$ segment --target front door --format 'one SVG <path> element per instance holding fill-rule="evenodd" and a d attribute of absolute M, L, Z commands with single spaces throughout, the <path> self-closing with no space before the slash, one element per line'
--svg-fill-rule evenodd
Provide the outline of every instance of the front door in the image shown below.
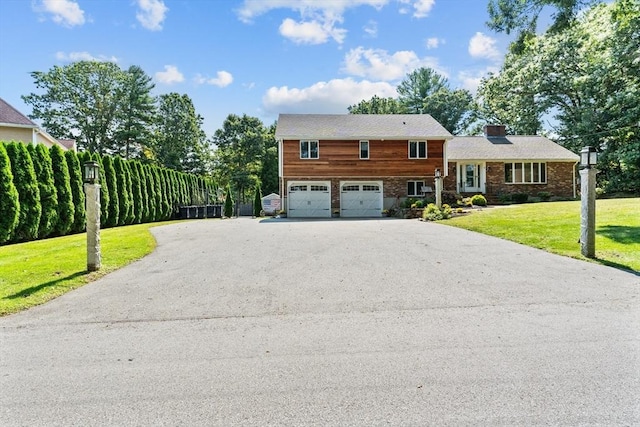
<path fill-rule="evenodd" d="M 459 186 L 459 192 L 466 193 L 474 192 L 479 193 L 484 192 L 483 177 L 483 165 L 479 163 L 464 163 L 459 165 L 459 178 L 458 182 Z"/>

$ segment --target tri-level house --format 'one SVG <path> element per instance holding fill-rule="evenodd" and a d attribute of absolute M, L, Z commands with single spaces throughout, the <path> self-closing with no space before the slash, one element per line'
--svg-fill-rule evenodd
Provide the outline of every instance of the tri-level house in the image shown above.
<path fill-rule="evenodd" d="M 453 137 L 447 130 L 429 115 L 333 115 L 311 114 L 280 114 L 277 124 L 276 135 L 279 146 L 279 164 L 280 192 L 289 217 L 331 217 L 334 211 L 342 217 L 381 217 L 383 209 L 390 207 L 407 197 L 422 197 L 427 186 L 433 186 L 436 168 L 445 172 L 447 144 Z"/>

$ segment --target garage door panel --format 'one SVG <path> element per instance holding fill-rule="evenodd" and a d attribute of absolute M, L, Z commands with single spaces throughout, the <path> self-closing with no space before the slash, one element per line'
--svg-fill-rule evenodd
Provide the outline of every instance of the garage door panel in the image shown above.
<path fill-rule="evenodd" d="M 288 194 L 288 216 L 301 218 L 326 217 L 330 217 L 331 213 L 330 208 L 331 204 L 330 185 L 328 182 L 315 182 L 313 183 L 294 183 L 290 184 Z"/>
<path fill-rule="evenodd" d="M 376 182 L 349 182 L 341 184 L 341 217 L 378 217 L 382 216 L 382 208 L 383 200 L 382 183 Z"/>

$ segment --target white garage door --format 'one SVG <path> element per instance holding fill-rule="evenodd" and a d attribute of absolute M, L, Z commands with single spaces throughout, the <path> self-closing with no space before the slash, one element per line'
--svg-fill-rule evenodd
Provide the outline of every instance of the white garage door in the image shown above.
<path fill-rule="evenodd" d="M 331 205 L 330 182 L 290 182 L 288 190 L 288 206 L 287 213 L 289 217 L 308 218 L 312 218 L 331 217 Z"/>
<path fill-rule="evenodd" d="M 383 204 L 383 190 L 381 182 L 345 182 L 341 184 L 341 217 L 381 217 Z"/>

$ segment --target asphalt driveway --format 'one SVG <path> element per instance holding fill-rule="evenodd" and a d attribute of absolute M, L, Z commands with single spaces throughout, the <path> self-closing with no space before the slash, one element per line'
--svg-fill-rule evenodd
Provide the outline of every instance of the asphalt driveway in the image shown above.
<path fill-rule="evenodd" d="M 437 224 L 405 220 L 346 220 L 312 221 L 238 219 L 234 220 L 197 220 L 153 229 L 159 244 L 153 255 L 44 305 L 0 320 L 0 424 L 4 426 L 97 425 L 555 425 L 639 425 L 640 417 L 640 277 L 611 268 L 557 256 L 509 242 Z"/>

